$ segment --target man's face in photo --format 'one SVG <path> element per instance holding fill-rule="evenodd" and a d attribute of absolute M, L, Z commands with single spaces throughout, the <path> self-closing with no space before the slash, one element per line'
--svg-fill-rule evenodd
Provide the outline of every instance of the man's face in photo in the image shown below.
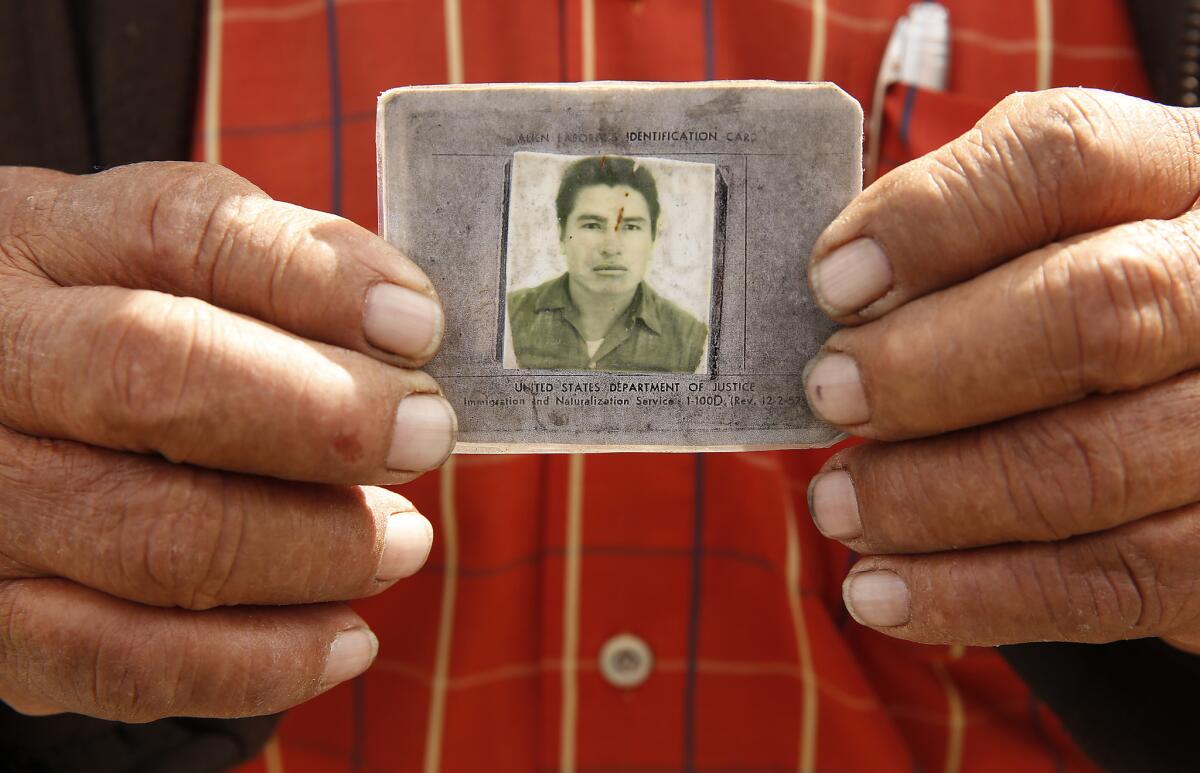
<path fill-rule="evenodd" d="M 609 186 L 601 184 L 580 188 L 571 212 L 567 218 L 561 236 L 561 247 L 565 256 L 572 286 L 581 286 L 593 294 L 620 296 L 633 291 L 642 280 L 649 265 L 654 242 L 648 205 L 644 195 L 627 185 Z"/>

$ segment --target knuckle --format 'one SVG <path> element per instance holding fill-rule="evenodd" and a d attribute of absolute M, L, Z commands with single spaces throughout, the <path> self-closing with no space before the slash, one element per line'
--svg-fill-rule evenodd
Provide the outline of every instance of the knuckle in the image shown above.
<path fill-rule="evenodd" d="M 0 290 L 0 308 L 4 309 L 0 315 L 0 414 L 8 414 L 11 406 L 25 406 L 35 409 L 39 405 L 38 392 L 34 387 L 40 350 L 38 341 L 45 337 L 46 332 L 32 308 L 22 302 L 18 294 Z"/>
<path fill-rule="evenodd" d="M 1160 562 L 1152 553 L 1142 550 L 1136 541 L 1113 536 L 1105 547 L 1107 555 L 1104 571 L 1114 589 L 1113 596 L 1118 599 L 1121 616 L 1116 619 L 1128 622 L 1128 633 L 1136 635 L 1162 631 L 1174 615 L 1167 598 L 1163 593 L 1160 581 L 1163 575 L 1163 568 Z"/>
<path fill-rule="evenodd" d="M 1041 333 L 1059 371 L 1067 377 L 1071 391 L 1119 391 L 1133 388 L 1173 373 L 1173 364 L 1186 355 L 1187 342 L 1197 316 L 1187 267 L 1200 251 L 1173 223 L 1147 221 L 1113 231 L 1092 242 L 1065 248 L 1048 260 L 1040 276 Z"/>
<path fill-rule="evenodd" d="M 1195 191 L 1200 185 L 1200 144 L 1195 140 L 1200 134 L 1200 117 L 1195 110 L 1175 108 L 1163 105 L 1154 105 L 1160 112 L 1160 116 L 1156 116 L 1155 127 L 1161 132 L 1163 123 L 1167 128 L 1166 132 L 1175 152 L 1182 161 L 1184 186 L 1186 191 Z"/>
<path fill-rule="evenodd" d="M 193 287 L 207 293 L 206 297 L 213 297 L 221 280 L 226 273 L 226 266 L 234 262 L 234 258 L 239 252 L 240 242 L 245 241 L 245 197 L 240 195 L 222 195 L 210 197 L 202 212 L 196 213 L 197 226 L 192 232 L 195 242 L 192 248 L 182 252 L 183 258 L 188 262 L 183 273 L 191 277 L 190 282 Z"/>
<path fill-rule="evenodd" d="M 288 670 L 277 652 L 246 648 L 230 649 L 226 658 L 212 658 L 213 643 L 201 635 L 202 627 L 183 622 L 153 631 L 111 628 L 103 632 L 93 653 L 92 668 L 80 676 L 87 681 L 80 686 L 86 700 L 98 707 L 101 716 L 128 722 L 146 722 L 169 716 L 243 716 L 268 713 L 281 709 L 278 693 L 280 685 L 268 676 Z"/>
<path fill-rule="evenodd" d="M 928 178 L 936 196 L 955 209 L 955 216 L 966 221 L 977 233 L 986 234 L 1001 229 L 1005 231 L 1043 230 L 1053 209 L 1042 205 L 1046 194 L 1035 164 L 1028 131 L 1019 130 L 1019 126 L 1029 111 L 1029 95 L 1015 94 L 1005 98 L 971 130 L 927 157 L 933 168 Z"/>
<path fill-rule="evenodd" d="M 146 641 L 144 630 L 135 635 L 123 628 L 111 626 L 96 632 L 90 668 L 78 676 L 84 682 L 79 687 L 82 699 L 95 708 L 96 715 L 126 722 L 147 722 L 177 713 L 186 707 L 185 657 L 165 657 L 153 640 Z"/>
<path fill-rule="evenodd" d="M 83 537 L 81 531 L 58 529 L 68 518 L 80 513 L 89 518 L 98 513 L 108 492 L 118 487 L 127 479 L 122 466 L 102 452 L 96 453 L 70 442 L 24 437 L 0 427 L 0 515 L 0 572 L 8 575 L 54 573 L 80 569 L 88 553 L 80 553 L 78 546 Z M 88 545 L 98 552 L 104 546 L 93 541 Z M 69 505 L 64 500 L 63 491 L 70 492 Z"/>
<path fill-rule="evenodd" d="M 1037 164 L 1036 169 L 1043 172 L 1048 181 L 1061 173 L 1064 166 L 1070 166 L 1073 170 L 1087 171 L 1089 164 L 1106 160 L 1112 130 L 1106 118 L 1102 102 L 1085 89 L 1064 88 L 1025 94 L 1008 118 L 1008 124 L 1016 139 Z"/>
<path fill-rule="evenodd" d="M 144 162 L 120 167 L 96 175 L 91 182 L 105 182 L 112 189 L 124 192 L 125 196 L 113 204 L 119 207 L 125 221 L 140 224 L 128 234 L 135 250 L 153 256 L 144 269 L 151 288 L 178 290 L 178 282 L 171 278 L 177 273 L 181 262 L 194 258 L 199 238 L 203 232 L 201 226 L 224 201 L 259 190 L 230 171 L 214 165 L 190 162 Z"/>
<path fill-rule="evenodd" d="M 223 604 L 223 593 L 233 573 L 244 528 L 244 510 L 233 502 L 227 487 L 216 476 L 198 471 L 166 470 L 142 487 L 141 492 L 120 517 L 117 564 L 121 583 L 142 598 L 154 603 L 194 610 L 208 609 Z"/>
<path fill-rule="evenodd" d="M 40 273 L 38 257 L 40 250 L 34 243 L 35 238 L 29 234 L 13 230 L 6 230 L 0 234 L 0 257 L 6 266 L 36 275 Z"/>
<path fill-rule="evenodd" d="M 274 318 L 286 317 L 286 309 L 289 299 L 289 288 L 295 285 L 295 277 L 303 274 L 304 267 L 311 255 L 311 246 L 314 240 L 308 228 L 287 217 L 276 220 L 277 214 L 264 216 L 271 221 L 268 230 L 274 234 L 263 255 L 268 267 L 264 279 L 264 301 L 269 314 Z M 313 298 L 314 303 L 319 305 L 323 301 Z"/>
<path fill-rule="evenodd" d="M 202 303 L 191 299 L 153 296 L 127 306 L 97 327 L 88 382 L 94 387 L 93 401 L 98 415 L 106 417 L 112 431 L 119 437 L 133 428 L 154 447 L 171 437 L 180 419 L 194 412 L 194 402 L 203 400 L 203 390 L 196 388 L 207 378 L 203 354 L 212 338 Z"/>
<path fill-rule="evenodd" d="M 1050 404 L 1057 402 L 1060 395 L 1074 395 L 1084 388 L 1086 382 L 1085 331 L 1085 322 L 1080 315 L 1083 311 L 1077 293 L 1081 274 L 1073 265 L 1074 249 L 1065 246 L 1060 253 L 1041 264 L 1030 278 L 1029 288 L 1031 311 L 1030 350 L 1044 357 L 1049 366 L 1037 381 L 1042 393 L 1039 398 Z M 1097 320 L 1087 319 L 1087 328 L 1094 333 Z"/>
<path fill-rule="evenodd" d="M 99 385 L 102 389 L 96 397 L 111 413 L 117 423 L 126 423 L 144 416 L 144 411 L 162 410 L 160 398 L 167 375 L 173 368 L 169 354 L 162 352 L 158 308 L 153 315 L 144 306 L 139 309 L 130 309 L 117 314 L 97 332 L 98 343 L 107 351 L 105 357 L 98 358 L 97 367 L 107 371 L 107 378 L 89 379 L 91 383 Z"/>
<path fill-rule="evenodd" d="M 11 167 L 0 171 L 0 256 L 9 266 L 37 276 L 44 276 L 42 253 L 57 244 L 63 238 L 56 230 L 47 227 L 64 196 L 64 190 L 70 188 L 71 176 L 47 170 L 27 168 L 21 169 Z"/>
<path fill-rule="evenodd" d="M 149 248 L 159 273 L 150 275 L 159 281 L 153 286 L 159 289 L 187 289 L 193 293 L 212 287 L 220 275 L 219 271 L 236 251 L 246 218 L 244 212 L 249 201 L 268 199 L 260 189 L 224 167 L 200 163 L 162 164 L 147 210 Z M 182 283 L 171 277 L 186 277 Z"/>
<path fill-rule="evenodd" d="M 958 141 L 947 145 L 943 152 L 937 152 L 931 157 L 938 168 L 938 173 L 931 178 L 938 189 L 938 194 L 945 205 L 954 207 L 957 213 L 965 216 L 976 233 L 986 233 L 991 212 L 996 209 L 990 200 L 997 192 L 1011 189 L 1016 185 L 1009 163 L 990 163 L 997 155 L 991 139 L 977 129 L 970 132 Z"/>
<path fill-rule="evenodd" d="M 44 644 L 45 622 L 39 618 L 39 597 L 33 589 L 34 583 L 19 580 L 0 581 L 0 683 L 16 687 L 21 691 L 34 694 L 42 693 L 53 681 L 55 664 L 47 661 Z"/>
<path fill-rule="evenodd" d="M 1108 421 L 1092 422 L 1083 431 L 1068 424 L 1053 413 L 1029 416 L 1003 433 L 981 433 L 986 446 L 983 456 L 995 459 L 1003 492 L 1011 511 L 1018 520 L 1022 539 L 1054 541 L 1108 526 L 1124 512 L 1129 499 L 1130 469 L 1117 432 Z"/>
<path fill-rule="evenodd" d="M 984 142 L 1006 178 L 1014 197 L 1008 203 L 1011 209 L 1049 238 L 1067 230 L 1062 218 L 1071 208 L 1067 202 L 1080 195 L 1091 195 L 1093 177 L 1102 176 L 1114 152 L 1110 124 L 1106 119 L 1101 101 L 1084 89 L 1057 89 L 1048 91 L 1011 95 L 983 119 Z"/>
<path fill-rule="evenodd" d="M 205 213 L 203 225 L 198 232 L 200 242 L 194 256 L 195 262 L 192 268 L 197 280 L 205 285 L 213 287 L 222 276 L 222 271 L 236 255 L 247 252 L 244 248 L 252 236 L 255 223 L 252 205 L 243 196 L 223 196 L 213 200 Z"/>
<path fill-rule="evenodd" d="M 1042 158 L 1048 162 L 1077 163 L 1085 170 L 1090 162 L 1106 159 L 1113 127 L 1107 120 L 1102 102 L 1087 90 L 1066 88 L 1040 92 L 1034 95 L 1029 127 L 1033 137 L 1040 140 L 1035 146 L 1046 153 Z"/>
<path fill-rule="evenodd" d="M 37 606 L 21 582 L 0 582 L 0 672 L 9 683 L 34 687 L 47 687 L 47 679 L 68 705 L 86 707 L 91 714 L 141 722 L 154 717 L 147 716 L 148 705 L 140 699 L 142 690 L 129 688 L 136 683 L 131 680 L 145 655 L 134 651 L 128 637 L 115 635 L 111 629 L 92 632 L 98 635 L 95 641 L 85 647 L 77 647 L 75 642 L 68 643 L 65 651 L 57 653 L 51 660 L 44 651 L 45 630 L 37 633 L 34 618 Z M 136 684 L 154 685 L 155 680 L 138 680 Z M 98 641 L 97 649 L 89 649 Z"/>
<path fill-rule="evenodd" d="M 1054 546 L 1057 593 L 1049 592 L 1050 606 L 1063 638 L 1087 642 L 1102 642 L 1147 635 L 1162 628 L 1168 617 L 1168 611 L 1158 585 L 1159 565 L 1152 556 L 1137 549 L 1135 545 L 1118 537 L 1078 541 Z"/>
<path fill-rule="evenodd" d="M 174 257 L 195 252 L 195 240 L 200 234 L 189 228 L 192 220 L 202 215 L 210 215 L 222 199 L 208 194 L 205 189 L 206 175 L 184 167 L 161 168 L 161 176 L 150 196 L 147 219 L 148 223 L 149 252 L 156 258 L 147 269 L 153 287 L 170 286 L 171 271 L 176 267 Z"/>
<path fill-rule="evenodd" d="M 194 282 L 207 290 L 209 298 L 231 300 L 252 295 L 270 318 L 277 318 L 284 312 L 289 301 L 287 290 L 314 255 L 313 220 L 341 220 L 328 215 L 322 216 L 259 196 L 235 195 L 217 201 L 206 217 L 199 246 L 194 252 Z M 331 281 L 336 281 L 336 261 L 327 266 Z M 326 300 L 308 298 L 304 301 L 309 308 Z M 233 301 L 234 306 L 241 306 L 241 301 Z"/>
<path fill-rule="evenodd" d="M 1072 529 L 1063 520 L 1067 513 L 1058 500 L 1065 494 L 1065 490 L 1045 486 L 1043 464 L 1054 443 L 1040 427 L 1034 426 L 1025 431 L 1013 433 L 1002 440 L 993 437 L 988 442 L 994 447 L 989 454 L 996 457 L 1001 478 L 1001 489 L 1009 507 L 1019 520 L 1023 529 L 1027 530 L 1029 539 L 1044 540 L 1058 540 L 1069 535 Z"/>
<path fill-rule="evenodd" d="M 1169 260 L 1136 251 L 1123 251 L 1096 256 L 1094 281 L 1098 286 L 1093 294 L 1106 299 L 1107 314 L 1094 315 L 1092 303 L 1084 310 L 1100 321 L 1099 335 L 1092 338 L 1084 359 L 1088 364 L 1087 383 L 1109 389 L 1126 389 L 1141 385 L 1147 372 L 1159 370 L 1162 356 L 1174 350 L 1172 333 L 1179 333 L 1179 312 L 1172 298 L 1173 271 Z"/>
<path fill-rule="evenodd" d="M 20 582 L 0 581 L 0 673 L 12 675 L 18 667 L 18 654 L 25 646 L 26 632 L 30 623 L 31 607 L 24 603 Z"/>

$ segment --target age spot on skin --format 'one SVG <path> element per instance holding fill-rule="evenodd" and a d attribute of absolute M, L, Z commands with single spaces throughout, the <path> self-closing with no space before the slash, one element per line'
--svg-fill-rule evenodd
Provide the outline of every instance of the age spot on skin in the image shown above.
<path fill-rule="evenodd" d="M 363 456 L 364 451 L 363 446 L 356 434 L 339 433 L 334 439 L 332 444 L 334 450 L 345 462 L 352 463 L 358 462 Z"/>

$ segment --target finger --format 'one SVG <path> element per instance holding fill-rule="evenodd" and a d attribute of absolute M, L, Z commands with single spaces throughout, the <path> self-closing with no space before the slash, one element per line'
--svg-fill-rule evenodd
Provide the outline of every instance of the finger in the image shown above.
<path fill-rule="evenodd" d="M 443 326 L 442 308 L 427 277 L 413 262 L 379 237 L 345 219 L 271 200 L 258 188 L 222 167 L 201 164 L 149 163 L 117 168 L 100 174 L 78 177 L 18 169 L 0 170 L 0 210 L 8 208 L 17 213 L 8 224 L 0 253 L 20 262 L 30 271 L 60 285 L 114 285 L 200 298 L 221 307 L 259 318 L 307 338 L 351 349 L 400 364 L 417 365 L 427 361 L 440 344 Z"/>
<path fill-rule="evenodd" d="M 119 450 L 158 453 L 175 462 L 289 479 L 337 483 L 401 482 L 438 465 L 452 450 L 455 415 L 431 378 L 421 372 L 401 370 L 344 349 L 306 341 L 262 323 L 191 299 L 113 287 L 37 288 L 9 286 L 0 303 L 0 346 L 6 366 L 0 373 L 0 422 L 31 435 L 71 439 Z"/>
<path fill-rule="evenodd" d="M 35 717 L 48 716 L 65 712 L 61 707 L 53 706 L 25 696 L 0 694 L 0 701 L 18 713 L 26 716 Z"/>
<path fill-rule="evenodd" d="M 1089 394 L 1135 389 L 1200 365 L 1200 308 L 1194 300 L 1200 296 L 1200 213 L 1191 212 L 1173 221 L 1144 221 L 1107 229 L 1035 251 L 970 281 L 913 302 L 868 325 L 837 331 L 807 373 L 806 388 L 815 411 L 829 421 L 864 436 L 890 439 L 920 436 L 971 426 L 1073 401 Z"/>
<path fill-rule="evenodd" d="M 1017 544 L 914 556 L 867 557 L 853 567 L 842 589 L 848 610 L 859 622 L 897 637 L 921 642 L 989 645 L 1046 640 L 1096 643 L 1200 630 L 1200 597 L 1195 592 L 1200 575 L 1195 555 L 1200 542 L 1200 508 L 1189 506 L 1100 533 L 1055 543 Z"/>
<path fill-rule="evenodd" d="M 360 618 L 343 604 L 272 608 L 245 607 L 197 612 L 146 607 L 86 589 L 64 580 L 22 580 L 0 583 L 0 696 L 14 695 L 73 712 L 128 722 L 144 722 L 167 716 L 228 717 L 263 715 L 287 709 L 365 670 L 374 659 L 378 642 Z"/>
<path fill-rule="evenodd" d="M 150 604 L 198 609 L 237 604 L 289 604 L 352 599 L 374 594 L 422 567 L 432 546 L 432 527 L 407 499 L 385 489 L 298 484 L 198 469 L 141 456 L 101 450 L 65 441 L 37 441 L 0 428 L 0 468 L 5 470 L 0 497 L 0 576 L 61 576 L 119 597 Z"/>
<path fill-rule="evenodd" d="M 973 130 L 931 154 L 896 169 L 859 195 L 821 236 L 813 249 L 809 279 L 814 296 L 829 316 L 846 325 L 873 319 L 915 298 L 952 285 L 1049 242 L 1103 227 L 1146 218 L 1172 218 L 1188 210 L 1200 194 L 1200 159 L 1194 151 L 1198 114 L 1119 95 L 1080 88 L 1011 95 L 985 116 Z"/>
<path fill-rule="evenodd" d="M 1105 529 L 1200 500 L 1200 427 L 1192 417 L 1200 416 L 1200 373 L 1194 372 L 1132 393 L 1090 398 L 1064 407 L 974 429 L 903 443 L 869 443 L 846 449 L 832 458 L 810 484 L 810 510 L 820 531 L 861 553 L 928 552 L 1011 542 L 1050 541 Z"/>
<path fill-rule="evenodd" d="M 1200 632 L 1181 636 L 1163 637 L 1166 642 L 1172 646 L 1194 655 L 1200 655 Z"/>

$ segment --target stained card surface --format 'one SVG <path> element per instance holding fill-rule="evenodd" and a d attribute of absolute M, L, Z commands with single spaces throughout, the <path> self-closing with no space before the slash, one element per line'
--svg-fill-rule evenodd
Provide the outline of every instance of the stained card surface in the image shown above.
<path fill-rule="evenodd" d="M 380 214 L 382 235 L 423 266 L 446 306 L 446 333 L 442 349 L 426 369 L 437 378 L 460 418 L 459 452 L 523 451 L 720 450 L 827 445 L 839 435 L 812 415 L 804 399 L 800 372 L 834 328 L 808 296 L 805 269 L 815 238 L 861 187 L 862 112 L 854 100 L 831 84 L 717 83 L 445 86 L 396 89 L 380 97 L 378 115 Z"/>

